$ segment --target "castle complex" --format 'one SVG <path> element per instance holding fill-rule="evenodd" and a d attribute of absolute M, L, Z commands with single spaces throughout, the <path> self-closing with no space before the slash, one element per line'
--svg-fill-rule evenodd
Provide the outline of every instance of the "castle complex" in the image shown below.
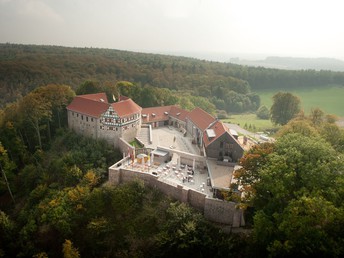
<path fill-rule="evenodd" d="M 114 103 L 110 104 L 105 93 L 99 93 L 95 94 L 91 94 L 76 96 L 72 102 L 67 108 L 68 116 L 68 124 L 70 128 L 78 133 L 97 139 L 104 139 L 115 146 L 117 146 L 119 138 L 122 138 L 127 141 L 132 141 L 138 133 L 141 127 L 141 114 L 142 108 L 129 98 L 124 97 L 120 97 L 119 101 Z"/>
<path fill-rule="evenodd" d="M 129 98 L 121 96 L 116 103 L 109 103 L 105 93 L 98 93 L 76 96 L 67 108 L 69 128 L 80 134 L 97 139 L 104 139 L 115 147 L 119 148 L 123 153 L 123 159 L 109 168 L 109 183 L 118 184 L 131 181 L 139 178 L 147 184 L 157 188 L 171 197 L 187 203 L 201 211 L 208 220 L 235 227 L 239 227 L 245 224 L 242 211 L 236 208 L 236 203 L 221 201 L 222 191 L 228 191 L 232 182 L 232 175 L 238 160 L 242 157 L 244 150 L 238 140 L 238 135 L 229 129 L 222 122 L 200 108 L 196 108 L 191 111 L 185 110 L 176 105 L 142 108 Z M 145 130 L 149 132 L 149 140 L 139 154 L 129 143 L 136 139 Z M 167 133 L 177 133 L 173 136 L 164 136 L 158 143 L 171 138 L 169 144 L 161 145 L 152 145 L 154 132 L 161 134 L 160 129 Z M 193 149 L 193 153 L 173 147 L 175 141 L 183 144 L 189 150 Z"/>
<path fill-rule="evenodd" d="M 191 111 L 186 111 L 175 105 L 158 107 L 142 108 L 129 98 L 121 96 L 117 102 L 110 104 L 105 93 L 99 93 L 95 94 L 91 94 L 76 96 L 72 102 L 67 108 L 68 114 L 68 124 L 70 128 L 78 133 L 97 139 L 104 139 L 115 146 L 118 146 L 120 137 L 127 142 L 133 141 L 139 133 L 143 124 L 156 128 L 166 126 L 171 126 L 177 128 L 193 138 L 193 143 L 199 147 L 201 155 L 220 160 L 226 160 L 230 162 L 237 162 L 239 158 L 243 155 L 243 149 L 237 140 L 237 136 L 230 133 L 229 129 L 225 127 L 223 123 L 212 116 L 200 108 L 196 108 Z"/>

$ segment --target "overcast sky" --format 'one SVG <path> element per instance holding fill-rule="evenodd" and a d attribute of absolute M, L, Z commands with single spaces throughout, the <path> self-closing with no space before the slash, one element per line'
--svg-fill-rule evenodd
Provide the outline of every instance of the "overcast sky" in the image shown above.
<path fill-rule="evenodd" d="M 203 52 L 226 53 L 237 55 L 245 54 L 316 57 L 332 57 L 344 59 L 344 1 L 340 0 L 0 0 L 0 42 L 57 45 L 77 47 L 96 47 L 151 52 Z"/>

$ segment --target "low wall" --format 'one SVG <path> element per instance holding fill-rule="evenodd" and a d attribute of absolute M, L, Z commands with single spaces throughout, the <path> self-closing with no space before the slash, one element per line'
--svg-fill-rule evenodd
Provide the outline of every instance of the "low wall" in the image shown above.
<path fill-rule="evenodd" d="M 148 127 L 149 129 L 149 142 L 151 145 L 153 141 L 152 128 L 151 124 L 150 123 Z"/>
<path fill-rule="evenodd" d="M 217 165 L 225 166 L 232 167 L 236 167 L 234 166 L 238 163 L 232 162 L 228 162 L 220 161 L 215 162 L 217 163 Z"/>
<path fill-rule="evenodd" d="M 207 197 L 205 201 L 205 205 L 204 214 L 205 218 L 206 218 L 211 221 L 216 221 L 216 222 L 228 225 L 232 225 L 232 227 L 237 227 L 244 226 L 245 224 L 243 216 L 243 211 L 240 209 L 236 208 L 236 203 L 221 200 Z"/>
<path fill-rule="evenodd" d="M 122 153 L 123 152 L 127 154 L 128 152 L 133 153 L 134 153 L 135 148 L 129 144 L 129 143 L 122 138 L 119 138 L 118 145 L 118 146 Z"/>
<path fill-rule="evenodd" d="M 206 158 L 203 156 L 192 154 L 190 153 L 177 150 L 168 148 L 161 146 L 157 146 L 157 148 L 165 151 L 169 153 L 169 154 L 171 157 L 173 153 L 175 153 L 179 155 L 181 159 L 181 163 L 186 164 L 189 166 L 192 166 L 193 164 L 193 160 L 195 160 L 195 165 L 199 167 L 200 168 L 204 168 L 206 165 Z"/>
<path fill-rule="evenodd" d="M 186 203 L 204 213 L 205 218 L 214 222 L 232 226 L 233 227 L 239 227 L 244 225 L 243 215 L 242 210 L 236 208 L 236 203 L 211 198 L 200 192 L 183 186 L 184 185 L 177 184 L 173 185 L 168 182 L 159 180 L 159 177 L 147 172 L 142 172 L 130 170 L 130 166 L 125 169 L 119 166 L 128 162 L 128 158 L 126 158 L 118 162 L 109 168 L 109 182 L 116 185 L 118 184 L 130 182 L 137 179 L 152 187 L 156 188 L 168 196 L 179 201 Z"/>

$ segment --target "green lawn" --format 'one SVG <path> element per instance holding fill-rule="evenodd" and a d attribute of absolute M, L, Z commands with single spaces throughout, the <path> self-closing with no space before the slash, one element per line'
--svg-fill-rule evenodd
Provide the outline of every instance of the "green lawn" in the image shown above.
<path fill-rule="evenodd" d="M 232 123 L 237 124 L 243 128 L 253 132 L 266 131 L 264 130 L 273 128 L 277 127 L 273 125 L 270 120 L 266 120 L 258 119 L 255 114 L 240 114 L 236 115 L 232 115 L 227 119 L 221 120 L 224 122 Z"/>
<path fill-rule="evenodd" d="M 270 89 L 268 90 L 255 91 L 260 96 L 262 105 L 266 105 L 269 109 L 272 104 L 272 96 L 279 91 L 288 91 L 300 97 L 302 107 L 307 114 L 313 108 L 318 107 L 328 114 L 333 114 L 344 117 L 344 86 L 333 86 L 325 88 L 314 88 L 316 89 L 303 88 L 288 90 L 279 89 L 275 90 Z"/>

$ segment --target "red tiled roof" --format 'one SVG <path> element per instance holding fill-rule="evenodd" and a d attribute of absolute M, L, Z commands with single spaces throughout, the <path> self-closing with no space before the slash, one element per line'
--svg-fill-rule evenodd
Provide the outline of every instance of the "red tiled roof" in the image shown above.
<path fill-rule="evenodd" d="M 143 123 L 160 121 L 164 121 L 169 119 L 169 113 L 171 109 L 172 106 L 162 106 L 158 107 L 154 107 L 144 108 L 142 110 L 142 121 Z M 165 113 L 166 111 L 167 113 L 167 114 Z"/>
<path fill-rule="evenodd" d="M 96 94 L 89 94 L 76 96 L 73 100 L 70 105 L 67 106 L 67 109 L 73 111 L 90 116 L 96 117 L 100 117 L 103 113 L 107 111 L 110 106 L 111 105 L 120 117 L 128 116 L 128 115 L 140 112 L 142 108 L 129 98 L 125 97 L 120 100 L 123 100 L 115 103 L 109 104 L 105 93 L 98 93 Z"/>
<path fill-rule="evenodd" d="M 80 97 L 92 100 L 97 101 L 108 103 L 108 101 L 107 97 L 105 93 L 97 93 L 95 94 L 91 94 L 79 95 L 79 97 Z"/>
<path fill-rule="evenodd" d="M 215 121 L 215 118 L 208 113 L 206 112 L 202 109 L 198 107 L 197 107 L 188 114 L 187 118 L 191 120 L 197 127 L 203 131 L 213 122 Z"/>
<path fill-rule="evenodd" d="M 173 105 L 175 106 L 172 106 L 169 114 L 173 117 L 185 122 L 186 120 L 186 118 L 189 113 L 189 111 L 182 109 L 180 107 Z"/>
<path fill-rule="evenodd" d="M 111 105 L 116 112 L 119 116 L 119 117 L 123 117 L 140 112 L 142 109 L 140 106 L 135 103 L 132 99 L 128 98 L 127 99 L 117 102 L 111 104 Z"/>
<path fill-rule="evenodd" d="M 121 101 L 129 99 L 129 97 L 123 95 L 119 95 L 118 101 Z"/>
<path fill-rule="evenodd" d="M 230 129 L 226 126 L 220 121 L 217 121 L 208 128 L 213 130 L 215 134 L 215 137 L 211 138 L 208 138 L 207 132 L 205 131 L 203 135 L 203 140 L 205 147 L 207 147 L 212 143 L 215 141 L 224 134 L 227 133 L 233 140 L 237 142 L 239 146 L 241 146 L 239 142 L 233 136 L 230 132 Z"/>
<path fill-rule="evenodd" d="M 97 118 L 108 109 L 109 105 L 107 102 L 107 99 L 105 93 L 103 94 L 105 95 L 99 94 L 92 94 L 76 96 L 73 100 L 67 107 L 67 109 L 76 112 Z M 99 97 L 101 97 L 104 101 L 105 102 L 100 101 Z"/>
<path fill-rule="evenodd" d="M 209 139 L 206 131 L 203 135 L 203 140 L 205 147 L 206 147 L 213 142 L 218 138 L 223 135 L 223 134 L 227 132 L 229 133 L 227 127 L 220 121 L 216 121 L 212 126 L 208 128 L 213 130 L 215 134 L 215 137 Z"/>

